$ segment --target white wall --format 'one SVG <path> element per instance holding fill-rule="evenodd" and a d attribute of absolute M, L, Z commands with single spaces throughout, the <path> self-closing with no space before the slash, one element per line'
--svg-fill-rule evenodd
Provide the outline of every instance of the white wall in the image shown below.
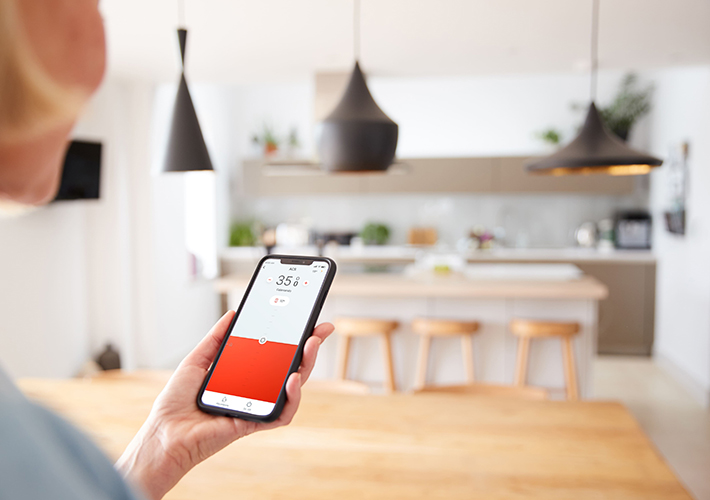
<path fill-rule="evenodd" d="M 100 199 L 94 202 L 73 202 L 83 204 L 86 221 L 86 235 L 87 257 L 86 264 L 88 300 L 85 312 L 88 319 L 89 337 L 89 349 L 92 354 L 100 352 L 108 341 L 122 352 L 124 366 L 135 367 L 135 352 L 131 347 L 136 327 L 134 320 L 134 299 L 132 245 L 134 241 L 133 236 L 132 204 L 138 200 L 132 193 L 134 183 L 130 173 L 132 164 L 146 164 L 141 158 L 145 153 L 140 133 L 145 131 L 145 119 L 133 104 L 134 96 L 142 92 L 150 101 L 153 86 L 114 81 L 106 81 L 74 129 L 74 138 L 102 141 L 103 147 L 101 190 Z"/>
<path fill-rule="evenodd" d="M 710 195 L 710 89 L 710 66 L 659 71 L 654 76 L 658 84 L 650 130 L 654 154 L 667 157 L 669 149 L 685 141 L 690 142 L 689 173 L 690 184 L 687 205 L 687 235 L 681 237 L 667 233 L 663 221 L 663 211 L 668 208 L 667 185 L 668 167 L 663 167 L 652 174 L 651 202 L 656 223 L 654 229 L 654 246 L 658 260 L 655 355 L 671 367 L 702 402 L 710 407 Z"/>
<path fill-rule="evenodd" d="M 64 377 L 74 375 L 85 361 L 109 341 L 120 347 L 126 344 L 131 325 L 127 255 L 128 205 L 125 172 L 127 160 L 130 156 L 126 134 L 131 126 L 140 127 L 140 122 L 130 115 L 127 96 L 130 86 L 120 82 L 106 82 L 85 111 L 73 134 L 75 138 L 97 140 L 103 142 L 101 191 L 100 200 L 66 201 L 40 208 L 30 215 L 0 221 L 0 296 L 0 359 L 14 376 L 49 376 Z"/>
<path fill-rule="evenodd" d="M 373 77 L 368 82 L 373 95 L 382 109 L 399 124 L 400 136 L 397 153 L 399 157 L 438 157 L 512 155 L 524 155 L 547 152 L 546 146 L 535 137 L 535 132 L 551 127 L 562 130 L 565 142 L 571 139 L 584 118 L 584 111 L 571 111 L 571 103 L 577 103 L 586 107 L 589 101 L 589 77 L 586 73 L 570 74 L 518 75 L 472 77 L 444 77 L 416 79 Z M 598 102 L 603 105 L 609 102 L 615 93 L 623 71 L 602 71 L 599 77 Z"/>
<path fill-rule="evenodd" d="M 60 203 L 22 217 L 10 219 L 0 219 L 0 364 L 13 376 L 69 376 L 80 366 L 88 352 L 89 328 L 86 314 L 88 299 L 85 264 L 87 257 L 85 208 L 79 204 Z"/>

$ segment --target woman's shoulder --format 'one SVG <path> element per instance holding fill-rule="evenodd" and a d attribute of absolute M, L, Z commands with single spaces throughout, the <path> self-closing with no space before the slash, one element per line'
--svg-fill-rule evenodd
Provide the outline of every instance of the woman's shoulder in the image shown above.
<path fill-rule="evenodd" d="M 3 486 L 0 498 L 51 498 L 60 500 L 69 499 L 112 499 L 131 500 L 141 498 L 124 481 L 114 468 L 110 460 L 80 431 L 60 417 L 42 406 L 27 399 L 0 368 L 0 482 Z"/>

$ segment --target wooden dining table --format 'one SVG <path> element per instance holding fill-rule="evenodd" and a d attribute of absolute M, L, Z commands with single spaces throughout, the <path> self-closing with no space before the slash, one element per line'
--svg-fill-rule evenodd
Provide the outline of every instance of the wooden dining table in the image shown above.
<path fill-rule="evenodd" d="M 413 499 L 691 499 L 625 407 L 617 402 L 579 402 L 535 401 L 456 394 L 424 394 L 364 395 L 329 393 L 306 388 L 299 412 L 290 426 L 249 436 L 233 444 L 193 469 L 165 498 L 170 499 Z M 68 380 L 22 379 L 19 386 L 28 395 L 59 412 L 91 435 L 110 457 L 117 458 L 148 415 L 153 401 L 170 375 L 166 372 L 147 371 Z"/>

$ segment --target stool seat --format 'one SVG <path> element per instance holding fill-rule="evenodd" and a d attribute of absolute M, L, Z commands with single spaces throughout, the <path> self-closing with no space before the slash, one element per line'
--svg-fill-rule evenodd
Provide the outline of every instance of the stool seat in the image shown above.
<path fill-rule="evenodd" d="M 414 389 L 419 392 L 427 387 L 426 383 L 432 338 L 457 336 L 461 338 L 461 350 L 466 376 L 466 381 L 470 384 L 475 381 L 472 337 L 474 333 L 478 331 L 480 324 L 475 321 L 454 320 L 450 319 L 420 317 L 413 319 L 411 324 L 413 332 L 420 336 L 420 343 L 417 370 Z"/>
<path fill-rule="evenodd" d="M 385 380 L 384 384 L 387 391 L 392 392 L 396 390 L 393 364 L 392 360 L 391 335 L 399 326 L 398 321 L 385 319 L 353 317 L 339 317 L 334 320 L 335 332 L 340 338 L 338 346 L 336 375 L 338 380 L 346 381 L 351 339 L 357 337 L 366 337 L 375 336 L 380 338 L 385 372 Z"/>
<path fill-rule="evenodd" d="M 442 336 L 455 336 L 463 334 L 470 334 L 478 331 L 480 324 L 475 321 L 464 321 L 443 319 L 423 318 L 415 318 L 412 322 L 412 328 L 414 332 L 421 335 Z"/>
<path fill-rule="evenodd" d="M 572 338 L 580 331 L 580 323 L 525 319 L 513 319 L 509 326 L 511 333 L 518 337 L 518 348 L 515 375 L 515 384 L 519 387 L 526 387 L 527 373 L 530 343 L 533 339 L 550 338 L 559 338 L 562 345 L 562 354 L 565 377 L 565 387 L 568 400 L 578 400 L 578 387 L 572 342 Z"/>
<path fill-rule="evenodd" d="M 523 319 L 513 319 L 510 324 L 510 329 L 513 334 L 519 337 L 537 338 L 550 337 L 560 337 L 576 335 L 580 329 L 580 325 L 575 322 L 564 322 L 546 321 Z"/>
<path fill-rule="evenodd" d="M 393 320 L 369 318 L 347 317 L 339 317 L 334 322 L 335 330 L 338 335 L 351 336 L 375 336 L 384 333 L 389 333 L 395 330 L 399 327 L 399 323 Z"/>

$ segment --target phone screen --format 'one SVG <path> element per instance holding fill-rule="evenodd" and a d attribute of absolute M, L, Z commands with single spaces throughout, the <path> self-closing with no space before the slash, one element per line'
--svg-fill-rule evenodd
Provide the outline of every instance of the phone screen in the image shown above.
<path fill-rule="evenodd" d="M 329 263 L 322 261 L 313 261 L 310 265 L 300 264 L 285 264 L 277 257 L 263 262 L 221 354 L 217 361 L 201 399 L 203 404 L 263 416 L 269 415 L 274 408 L 294 357 L 329 270 Z"/>

